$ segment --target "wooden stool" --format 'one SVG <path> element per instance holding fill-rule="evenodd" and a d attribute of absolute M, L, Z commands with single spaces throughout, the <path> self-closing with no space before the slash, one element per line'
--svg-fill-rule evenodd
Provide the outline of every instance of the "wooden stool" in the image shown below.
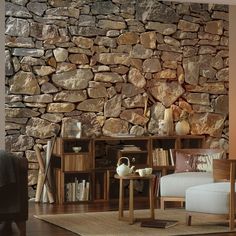
<path fill-rule="evenodd" d="M 119 189 L 119 220 L 124 220 L 129 221 L 130 224 L 132 224 L 136 221 L 142 219 L 140 218 L 134 218 L 134 180 L 149 180 L 149 195 L 150 213 L 150 218 L 148 219 L 153 219 L 155 218 L 154 211 L 154 197 L 153 193 L 154 181 L 153 181 L 155 176 L 153 175 L 149 175 L 141 177 L 142 176 L 136 175 L 120 176 L 116 174 L 115 174 L 114 178 L 119 179 L 120 184 Z M 129 217 L 124 217 L 124 180 L 129 180 Z"/>

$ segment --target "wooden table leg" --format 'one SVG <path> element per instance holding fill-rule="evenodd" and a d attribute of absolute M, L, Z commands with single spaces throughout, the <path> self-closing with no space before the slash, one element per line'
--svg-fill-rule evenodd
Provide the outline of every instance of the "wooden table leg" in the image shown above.
<path fill-rule="evenodd" d="M 151 218 L 153 219 L 155 218 L 154 211 L 154 199 L 153 184 L 153 179 L 149 179 L 149 194 L 150 208 Z"/>
<path fill-rule="evenodd" d="M 134 222 L 134 200 L 133 202 L 134 196 L 133 198 L 134 190 L 134 186 L 132 178 L 130 181 L 129 190 L 129 220 L 130 224 L 133 224 Z"/>
<path fill-rule="evenodd" d="M 121 177 L 120 182 L 119 197 L 119 219 L 120 221 L 123 217 L 123 213 L 124 199 L 123 184 L 123 180 Z"/>

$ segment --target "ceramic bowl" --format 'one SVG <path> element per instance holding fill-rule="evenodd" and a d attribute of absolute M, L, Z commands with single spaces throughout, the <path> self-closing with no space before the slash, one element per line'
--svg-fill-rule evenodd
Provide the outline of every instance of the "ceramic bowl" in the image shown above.
<path fill-rule="evenodd" d="M 145 168 L 146 175 L 151 175 L 152 173 L 152 168 Z"/>
<path fill-rule="evenodd" d="M 81 151 L 82 148 L 80 147 L 75 147 L 77 146 L 73 147 L 72 148 L 75 153 L 79 153 L 77 152 Z"/>

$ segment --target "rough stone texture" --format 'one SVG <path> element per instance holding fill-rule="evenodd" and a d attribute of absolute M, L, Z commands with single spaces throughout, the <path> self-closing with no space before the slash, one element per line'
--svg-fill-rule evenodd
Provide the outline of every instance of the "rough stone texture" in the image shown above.
<path fill-rule="evenodd" d="M 170 35 L 176 32 L 177 28 L 178 27 L 174 24 L 165 24 L 157 22 L 148 22 L 147 26 L 145 27 L 149 30 L 154 30 L 159 33 L 163 35 Z"/>
<path fill-rule="evenodd" d="M 153 53 L 154 52 L 150 49 L 145 49 L 143 45 L 139 44 L 138 44 L 134 46 L 132 51 L 131 52 L 131 57 L 141 59 L 146 59 L 151 57 Z"/>
<path fill-rule="evenodd" d="M 161 70 L 161 67 L 160 60 L 156 58 L 152 59 L 146 59 L 143 63 L 143 71 L 146 72 L 150 72 L 152 73 L 157 72 Z"/>
<path fill-rule="evenodd" d="M 164 82 L 157 82 L 154 87 L 150 88 L 150 91 L 152 95 L 166 107 L 168 107 L 172 104 L 184 93 L 184 89 L 177 83 L 179 82 L 172 82 L 168 83 Z"/>
<path fill-rule="evenodd" d="M 90 69 L 78 69 L 78 70 L 66 72 L 58 74 L 54 74 L 52 77 L 53 82 L 58 86 L 69 90 L 77 90 L 86 88 L 88 86 L 88 82 L 93 79 L 93 74 Z"/>
<path fill-rule="evenodd" d="M 120 114 L 120 118 L 126 120 L 135 125 L 139 125 L 143 126 L 147 123 L 149 119 L 147 117 L 143 116 L 142 111 L 144 110 L 140 109 L 132 109 L 128 110 L 129 109 L 125 110 Z"/>
<path fill-rule="evenodd" d="M 131 68 L 128 75 L 128 81 L 134 85 L 135 86 L 139 88 L 143 88 L 146 84 L 146 81 L 144 77 L 140 72 L 140 71 L 134 68 Z"/>
<path fill-rule="evenodd" d="M 136 18 L 139 20 L 141 20 L 144 22 L 147 20 L 154 21 L 158 21 L 166 23 L 173 23 L 178 22 L 179 18 L 179 15 L 171 8 L 166 5 L 161 3 L 157 1 L 151 0 L 137 0 L 136 14 Z"/>
<path fill-rule="evenodd" d="M 77 107 L 78 110 L 94 112 L 99 112 L 103 111 L 104 101 L 104 99 L 102 98 L 99 98 L 95 99 L 88 99 L 86 100 L 81 102 Z"/>
<path fill-rule="evenodd" d="M 165 108 L 172 108 L 174 125 L 186 115 L 191 122 L 191 134 L 204 134 L 209 146 L 228 148 L 229 129 L 228 120 L 229 56 L 229 19 L 228 7 L 217 4 L 211 5 L 196 3 L 187 3 L 165 2 L 154 0 L 83 0 L 79 1 L 71 0 L 10 0 L 6 2 L 5 39 L 5 81 L 6 137 L 8 148 L 19 155 L 31 157 L 34 145 L 44 146 L 48 138 L 30 137 L 25 133 L 30 131 L 30 123 L 34 120 L 51 128 L 56 127 L 59 135 L 63 123 L 72 118 L 82 122 L 83 136 L 92 137 L 103 135 L 115 135 L 120 133 L 140 135 L 160 134 L 159 120 L 164 118 Z M 30 172 L 30 180 L 37 180 L 37 173 Z M 44 130 L 40 127 L 38 132 L 43 134 Z M 18 143 L 14 147 L 9 142 Z"/>
<path fill-rule="evenodd" d="M 59 102 L 57 101 L 69 102 L 76 103 L 74 102 L 79 102 L 83 101 L 87 99 L 87 96 L 86 91 L 79 90 L 77 91 L 62 91 L 58 93 L 54 96 L 54 101 Z"/>
<path fill-rule="evenodd" d="M 50 103 L 47 108 L 47 112 L 60 112 L 58 113 L 65 112 L 70 112 L 74 110 L 75 109 L 75 105 L 71 103 Z"/>
<path fill-rule="evenodd" d="M 29 35 L 30 29 L 28 21 L 24 19 L 15 18 L 9 17 L 6 22 L 6 29 L 5 31 L 7 35 L 13 36 L 24 37 L 28 37 Z"/>
<path fill-rule="evenodd" d="M 188 103 L 193 104 L 206 105 L 210 105 L 210 99 L 209 94 L 203 93 L 189 93 L 185 95 L 185 97 Z"/>
<path fill-rule="evenodd" d="M 37 118 L 31 118 L 27 124 L 26 129 L 26 134 L 33 137 L 42 139 L 47 138 L 49 138 L 55 135 L 57 135 L 60 129 L 60 126 L 57 124 L 52 123 L 43 119 Z"/>
<path fill-rule="evenodd" d="M 104 116 L 107 117 L 118 117 L 120 115 L 121 109 L 121 102 L 122 100 L 121 95 L 115 95 L 115 96 L 106 102 L 104 106 Z"/>
<path fill-rule="evenodd" d="M 128 66 L 130 65 L 130 58 L 128 54 L 122 53 L 100 53 L 97 58 L 97 61 L 103 64 L 108 65 L 116 64 L 120 64 Z"/>
<path fill-rule="evenodd" d="M 210 113 L 196 113 L 192 115 L 191 115 L 189 119 L 191 128 L 191 134 L 201 135 L 202 134 L 208 134 L 213 137 L 220 137 L 223 129 L 224 124 L 225 116 L 221 115 L 222 114 Z"/>
<path fill-rule="evenodd" d="M 185 71 L 185 81 L 190 84 L 196 85 L 198 84 L 199 74 L 199 58 L 197 57 L 192 57 L 188 58 L 184 58 L 183 63 L 183 67 Z"/>
<path fill-rule="evenodd" d="M 6 151 L 10 151 L 15 152 L 25 151 L 32 148 L 34 143 L 34 139 L 33 138 L 26 135 L 10 135 L 12 136 L 7 136 L 5 142 Z"/>
<path fill-rule="evenodd" d="M 137 33 L 133 32 L 128 32 L 123 34 L 122 34 L 118 37 L 117 42 L 120 45 L 124 44 L 125 45 L 130 45 L 137 44 L 139 41 L 139 35 Z"/>
<path fill-rule="evenodd" d="M 95 81 L 102 82 L 108 82 L 112 83 L 123 82 L 123 79 L 119 74 L 110 72 L 105 72 L 103 73 L 96 73 L 94 79 Z"/>
<path fill-rule="evenodd" d="M 118 118 L 110 118 L 106 120 L 102 129 L 103 134 L 108 136 L 112 136 L 118 134 L 128 134 L 128 122 L 120 119 Z"/>
<path fill-rule="evenodd" d="M 10 92 L 14 94 L 26 94 L 31 95 L 38 94 L 40 93 L 40 89 L 34 74 L 30 72 L 19 71 L 17 74 L 15 74 L 13 78 L 9 81 L 10 87 Z"/>
<path fill-rule="evenodd" d="M 220 113 L 226 115 L 229 113 L 229 99 L 227 95 L 222 95 L 218 96 L 214 101 L 213 99 L 213 108 L 216 113 Z"/>

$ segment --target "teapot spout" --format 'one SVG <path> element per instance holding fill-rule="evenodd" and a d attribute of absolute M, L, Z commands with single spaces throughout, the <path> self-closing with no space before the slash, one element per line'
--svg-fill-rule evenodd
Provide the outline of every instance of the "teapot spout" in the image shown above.
<path fill-rule="evenodd" d="M 135 166 L 131 166 L 130 169 L 129 173 L 133 173 L 134 171 Z"/>

